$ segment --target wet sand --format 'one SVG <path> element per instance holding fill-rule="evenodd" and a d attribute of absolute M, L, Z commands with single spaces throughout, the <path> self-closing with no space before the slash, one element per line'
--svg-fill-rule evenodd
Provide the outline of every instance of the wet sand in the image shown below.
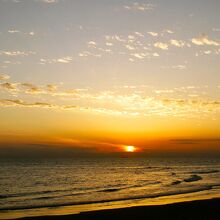
<path fill-rule="evenodd" d="M 164 205 L 146 206 L 134 207 L 115 209 L 103 210 L 97 211 L 83 212 L 79 214 L 70 215 L 54 216 L 48 216 L 32 217 L 20 218 L 20 220 L 38 220 L 42 219 L 59 220 L 63 219 L 84 220 L 107 220 L 114 219 L 112 220 L 121 219 L 141 219 L 156 220 L 160 219 L 179 220 L 196 220 L 194 219 L 205 220 L 220 219 L 220 199 L 214 199 L 185 202 Z"/>

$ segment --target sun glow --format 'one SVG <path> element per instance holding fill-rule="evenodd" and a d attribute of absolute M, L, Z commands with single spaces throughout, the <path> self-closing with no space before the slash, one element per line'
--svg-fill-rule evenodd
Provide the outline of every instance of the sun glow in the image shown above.
<path fill-rule="evenodd" d="M 125 151 L 128 152 L 135 152 L 136 150 L 137 149 L 133 146 L 125 146 Z"/>

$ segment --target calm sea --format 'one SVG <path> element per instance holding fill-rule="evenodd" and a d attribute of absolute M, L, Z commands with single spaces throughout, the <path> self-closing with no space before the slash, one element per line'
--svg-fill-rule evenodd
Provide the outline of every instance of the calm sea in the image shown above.
<path fill-rule="evenodd" d="M 220 185 L 220 159 L 210 159 L 164 158 L 160 159 L 138 158 L 100 158 L 96 159 L 92 158 L 86 159 L 7 159 L 0 159 L 0 218 L 2 213 L 12 212 L 12 210 L 22 210 L 25 217 L 25 210 L 66 206 L 73 206 L 91 204 L 104 204 L 107 202 L 111 202 L 143 199 L 177 195 L 178 194 L 185 195 L 196 192 L 203 192 L 209 194 L 213 190 L 218 190 Z"/>

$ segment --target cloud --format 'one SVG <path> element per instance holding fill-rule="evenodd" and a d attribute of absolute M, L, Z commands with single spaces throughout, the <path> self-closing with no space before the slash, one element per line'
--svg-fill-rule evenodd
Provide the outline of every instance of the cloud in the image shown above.
<path fill-rule="evenodd" d="M 168 29 L 164 31 L 168 33 L 170 34 L 172 34 L 175 33 L 171 30 Z"/>
<path fill-rule="evenodd" d="M 15 33 L 20 33 L 20 31 L 15 29 L 12 29 L 8 30 L 8 33 L 14 34 Z"/>
<path fill-rule="evenodd" d="M 154 42 L 154 47 L 164 50 L 168 50 L 168 44 L 160 42 L 156 42 L 155 44 Z"/>
<path fill-rule="evenodd" d="M 174 93 L 174 90 L 170 89 L 166 89 L 164 90 L 155 90 L 155 93 L 158 94 L 163 94 L 166 93 L 164 94 L 170 93 L 168 94 L 173 93 Z"/>
<path fill-rule="evenodd" d="M 219 46 L 220 44 L 219 42 L 209 39 L 208 36 L 202 36 L 200 37 L 191 39 L 192 43 L 196 45 L 203 46 L 201 45 L 206 45 Z"/>
<path fill-rule="evenodd" d="M 36 1 L 50 4 L 55 3 L 59 2 L 57 1 L 59 0 L 36 0 Z"/>
<path fill-rule="evenodd" d="M 25 32 L 15 29 L 10 29 L 9 28 L 8 33 L 13 34 L 20 34 L 34 36 L 35 34 L 35 32 L 33 31 Z"/>
<path fill-rule="evenodd" d="M 155 57 L 159 57 L 160 55 L 158 53 L 154 52 L 152 55 Z"/>
<path fill-rule="evenodd" d="M 129 50 L 135 50 L 135 47 L 134 47 L 130 45 L 125 45 L 125 47 Z"/>
<path fill-rule="evenodd" d="M 28 33 L 30 34 L 28 35 L 34 36 L 36 34 L 32 31 Z"/>
<path fill-rule="evenodd" d="M 30 107 L 49 108 L 63 110 L 68 110 L 77 109 L 77 111 L 84 111 L 97 114 L 105 114 L 119 116 L 128 116 L 137 117 L 142 115 L 147 117 L 152 116 L 158 116 L 162 117 L 166 116 L 190 118 L 199 118 L 207 116 L 210 117 L 210 114 L 220 113 L 220 100 L 207 100 L 201 97 L 202 91 L 199 91 L 197 87 L 191 86 L 169 89 L 171 88 L 162 89 L 148 88 L 146 92 L 146 86 L 126 86 L 120 87 L 120 90 L 94 91 L 91 89 L 72 89 L 61 91 L 57 90 L 57 85 L 49 84 L 40 87 L 29 83 L 1 83 L 0 87 L 13 94 L 15 91 L 18 98 L 14 99 L 5 98 L 0 100 L 0 105 L 7 107 L 13 106 Z M 23 100 L 22 92 L 23 93 L 29 94 L 28 100 L 34 97 L 41 100 L 28 102 Z M 51 103 L 45 100 L 46 96 L 42 97 L 43 94 L 57 97 L 56 99 L 52 99 L 54 103 Z M 141 57 L 137 59 L 144 59 Z M 180 97 L 178 98 L 172 98 L 174 97 Z"/>
<path fill-rule="evenodd" d="M 156 37 L 157 35 L 158 37 L 158 33 L 154 32 L 146 32 L 152 36 Z"/>
<path fill-rule="evenodd" d="M 107 48 L 100 48 L 102 47 L 98 48 L 98 50 L 104 52 L 113 54 L 111 53 L 113 53 L 111 49 Z M 101 54 L 100 55 L 101 57 Z"/>
<path fill-rule="evenodd" d="M 55 59 L 47 59 L 41 58 L 40 60 L 40 64 L 47 64 L 60 63 L 67 64 L 72 62 L 73 58 L 74 57 L 68 56 L 64 56 L 66 57 L 63 57 Z"/>
<path fill-rule="evenodd" d="M 57 85 L 52 84 L 48 84 L 43 86 L 37 86 L 31 83 L 23 82 L 15 83 L 8 82 L 4 83 L 0 83 L 0 88 L 8 92 L 14 94 L 16 91 L 16 94 L 22 94 L 39 95 L 47 95 L 61 97 L 74 97 L 79 96 L 79 93 L 87 91 L 87 89 L 70 89 L 62 91 L 58 91 L 57 89 Z"/>
<path fill-rule="evenodd" d="M 0 51 L 0 55 L 13 56 L 26 56 L 36 54 L 35 52 L 31 51 Z"/>
<path fill-rule="evenodd" d="M 132 56 L 139 59 L 143 59 L 148 55 L 150 54 L 147 53 L 131 53 L 133 54 L 129 54 Z"/>
<path fill-rule="evenodd" d="M 91 41 L 87 42 L 88 46 L 90 47 L 94 47 L 98 44 L 97 43 L 93 41 Z"/>
<path fill-rule="evenodd" d="M 134 40 L 135 38 L 136 37 L 132 35 L 128 35 L 128 39 L 130 40 Z"/>
<path fill-rule="evenodd" d="M 220 32 L 220 28 L 213 28 L 212 31 L 215 32 Z"/>
<path fill-rule="evenodd" d="M 43 3 L 48 4 L 58 3 L 60 0 L 32 0 L 35 2 L 39 2 Z M 24 2 L 27 0 L 11 0 L 15 3 L 19 3 Z"/>
<path fill-rule="evenodd" d="M 10 107 L 17 106 L 23 107 L 46 108 L 54 109 L 67 110 L 74 110 L 76 109 L 80 111 L 85 111 L 97 114 L 102 114 L 113 115 L 117 116 L 126 115 L 135 116 L 135 114 L 133 113 L 129 114 L 128 112 L 124 111 L 114 110 L 106 108 L 87 107 L 81 107 L 74 105 L 60 105 L 52 104 L 45 102 L 35 102 L 31 103 L 18 99 L 0 99 L 0 106 L 6 107 Z"/>
<path fill-rule="evenodd" d="M 7 80 L 11 77 L 9 75 L 2 73 L 0 73 L 0 80 Z"/>
<path fill-rule="evenodd" d="M 204 54 L 208 55 L 212 53 L 212 51 L 211 50 L 207 50 L 203 52 Z"/>
<path fill-rule="evenodd" d="M 106 42 L 106 46 L 113 46 L 113 43 L 109 42 Z"/>
<path fill-rule="evenodd" d="M 64 110 L 72 110 L 77 109 L 81 111 L 87 111 L 99 114 L 118 115 L 127 115 L 127 112 L 117 111 L 119 110 L 114 110 L 103 108 L 84 107 L 80 107 L 75 105 L 60 105 L 52 104 L 45 102 L 35 102 L 31 103 L 18 99 L 0 99 L 0 106 L 7 107 L 11 107 L 16 106 L 25 107 L 50 108 Z"/>
<path fill-rule="evenodd" d="M 220 139 L 212 138 L 214 139 L 209 138 L 211 139 L 207 138 L 202 138 L 204 139 L 172 139 L 169 141 L 173 142 L 177 142 L 179 144 L 201 144 L 201 142 L 220 142 Z"/>
<path fill-rule="evenodd" d="M 49 108 L 54 107 L 54 106 L 48 103 L 40 102 L 29 103 L 19 99 L 1 99 L 0 101 L 0 105 L 3 106 L 18 106 L 33 107 L 40 107 Z"/>
<path fill-rule="evenodd" d="M 212 101 L 198 100 L 178 99 L 163 99 L 162 102 L 167 105 L 175 105 L 181 107 L 194 107 L 195 112 L 197 107 L 197 110 L 201 109 L 205 110 L 210 109 L 208 110 L 213 110 L 217 108 L 220 108 L 220 101 L 215 101 L 217 100 Z"/>
<path fill-rule="evenodd" d="M 98 57 L 99 58 L 103 56 L 101 54 L 97 54 L 87 51 L 83 51 L 78 54 L 80 58 L 81 57 L 90 57 L 88 56 L 94 57 Z"/>
<path fill-rule="evenodd" d="M 32 93 L 32 94 L 36 93 L 40 93 L 43 91 L 41 89 L 34 85 L 30 83 L 21 83 L 20 85 L 28 89 L 27 90 L 26 92 L 28 93 Z"/>
<path fill-rule="evenodd" d="M 46 85 L 47 90 L 51 92 L 53 92 L 57 90 L 57 86 L 55 85 L 50 84 Z"/>
<path fill-rule="evenodd" d="M 138 60 L 136 59 L 142 59 L 146 58 L 151 59 L 160 56 L 158 52 L 154 51 L 154 46 L 164 50 L 168 50 L 169 45 L 166 43 L 158 42 L 153 45 L 145 42 L 147 36 L 146 36 L 140 32 L 134 31 L 132 35 L 132 33 L 128 33 L 128 34 L 124 36 L 117 35 L 105 35 L 103 40 L 104 42 L 98 44 L 98 43 L 94 41 L 90 41 L 86 42 L 86 43 L 88 47 L 87 51 L 80 51 L 78 54 L 79 57 L 87 57 L 91 56 L 100 58 L 101 57 L 105 55 L 115 54 L 115 55 L 127 57 L 129 61 L 134 62 Z M 158 35 L 158 34 L 154 32 L 150 33 L 154 35 Z M 103 47 L 96 46 L 99 45 Z M 127 49 L 126 51 L 123 49 Z"/>
<path fill-rule="evenodd" d="M 136 35 L 140 37 L 144 37 L 144 34 L 143 34 L 139 32 L 135 32 Z"/>
<path fill-rule="evenodd" d="M 65 57 L 57 59 L 57 62 L 62 63 L 70 63 L 71 62 L 73 58 L 69 56 L 68 56 L 66 57 Z"/>
<path fill-rule="evenodd" d="M 128 5 L 124 5 L 123 8 L 126 10 L 131 11 L 129 10 L 138 11 L 145 12 L 151 10 L 155 8 L 155 5 L 148 3 L 149 4 L 135 2 L 133 3 Z"/>
<path fill-rule="evenodd" d="M 17 90 L 17 87 L 15 83 L 11 83 L 7 82 L 6 83 L 2 83 L 0 84 L 0 88 L 2 88 L 6 90 Z"/>
<path fill-rule="evenodd" d="M 176 65 L 171 67 L 173 68 L 171 69 L 175 69 L 182 70 L 186 69 L 186 65 Z"/>
<path fill-rule="evenodd" d="M 170 44 L 177 47 L 182 48 L 185 46 L 185 42 L 180 40 L 171 39 L 170 42 Z"/>

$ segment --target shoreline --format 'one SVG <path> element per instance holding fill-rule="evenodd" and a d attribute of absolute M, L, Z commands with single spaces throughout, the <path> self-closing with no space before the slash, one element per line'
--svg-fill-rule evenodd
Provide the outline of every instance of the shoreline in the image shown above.
<path fill-rule="evenodd" d="M 100 213 L 103 211 L 109 213 L 119 210 L 128 210 L 136 208 L 143 207 L 142 209 L 148 209 L 153 207 L 157 207 L 158 211 L 156 212 L 160 212 L 160 207 L 166 207 L 170 205 L 176 204 L 178 206 L 182 204 L 191 204 L 194 202 L 201 202 L 205 201 L 205 203 L 211 202 L 215 201 L 215 204 L 220 205 L 220 193 L 218 187 L 217 189 L 213 189 L 209 191 L 203 191 L 194 193 L 173 195 L 174 196 L 166 196 L 157 198 L 147 199 L 139 199 L 135 200 L 114 202 L 102 203 L 97 203 L 88 205 L 72 206 L 65 206 L 35 209 L 17 210 L 0 211 L 0 220 L 9 219 L 22 219 L 20 220 L 27 219 L 33 220 L 44 219 L 63 219 L 63 216 L 68 219 L 81 219 L 82 213 Z M 127 216 L 122 216 L 123 219 Z M 149 219 L 154 219 L 153 217 Z"/>
<path fill-rule="evenodd" d="M 53 220 L 66 219 L 80 220 L 93 219 L 101 220 L 102 219 L 111 219 L 115 218 L 126 219 L 140 219 L 144 218 L 155 219 L 195 219 L 220 219 L 220 214 L 219 210 L 220 204 L 220 198 L 212 198 L 214 199 L 209 199 L 190 201 L 173 203 L 169 204 L 159 205 L 155 205 L 137 206 L 131 207 L 110 209 L 91 211 L 80 212 L 79 214 L 57 215 L 40 216 L 30 217 L 17 218 L 17 220 L 32 220 L 49 219 Z"/>

